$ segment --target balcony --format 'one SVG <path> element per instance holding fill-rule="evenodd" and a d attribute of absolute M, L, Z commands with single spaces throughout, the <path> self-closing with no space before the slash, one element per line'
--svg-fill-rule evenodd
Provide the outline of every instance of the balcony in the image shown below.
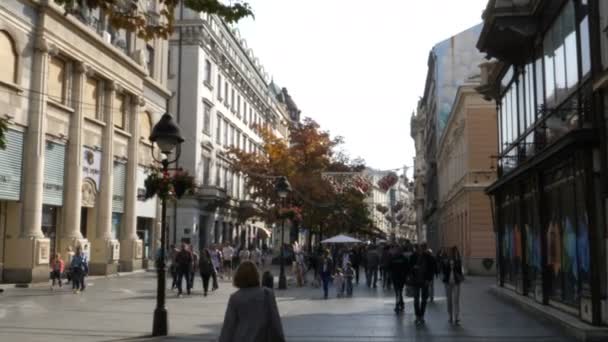
<path fill-rule="evenodd" d="M 228 198 L 226 190 L 217 186 L 209 185 L 205 185 L 197 188 L 195 195 L 198 199 L 211 201 L 216 200 L 224 200 Z"/>
<path fill-rule="evenodd" d="M 490 60 L 492 61 L 485 62 L 479 65 L 480 71 L 480 85 L 474 89 L 483 96 L 486 101 L 496 100 L 500 98 L 500 86 L 499 77 L 501 74 L 501 72 L 506 65 L 505 63 L 495 60 Z"/>
<path fill-rule="evenodd" d="M 477 48 L 491 57 L 513 64 L 525 64 L 533 50 L 534 39 L 537 32 L 541 29 L 538 18 L 535 17 L 535 13 L 542 6 L 550 7 L 556 5 L 548 3 L 560 3 L 563 1 L 521 0 L 490 0 L 483 14 L 484 25 L 479 40 L 477 44 Z"/>

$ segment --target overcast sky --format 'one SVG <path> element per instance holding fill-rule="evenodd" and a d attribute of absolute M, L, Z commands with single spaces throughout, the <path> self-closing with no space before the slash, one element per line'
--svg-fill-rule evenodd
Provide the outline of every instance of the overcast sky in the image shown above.
<path fill-rule="evenodd" d="M 267 71 L 281 87 L 286 87 L 302 111 L 302 115 L 313 118 L 334 135 L 342 135 L 346 141 L 345 148 L 352 157 L 363 157 L 369 166 L 379 169 L 391 169 L 413 164 L 414 147 L 409 128 L 410 117 L 423 90 L 427 69 L 428 54 L 433 45 L 480 22 L 487 0 L 289 0 L 247 0 L 254 9 L 256 19 L 245 19 L 238 24 L 241 34 Z"/>

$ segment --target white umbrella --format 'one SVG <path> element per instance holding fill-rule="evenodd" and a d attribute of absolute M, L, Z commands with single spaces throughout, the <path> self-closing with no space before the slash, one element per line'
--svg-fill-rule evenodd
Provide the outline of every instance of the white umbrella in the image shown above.
<path fill-rule="evenodd" d="M 363 242 L 359 240 L 345 235 L 340 234 L 331 238 L 321 241 L 321 243 L 360 243 Z"/>

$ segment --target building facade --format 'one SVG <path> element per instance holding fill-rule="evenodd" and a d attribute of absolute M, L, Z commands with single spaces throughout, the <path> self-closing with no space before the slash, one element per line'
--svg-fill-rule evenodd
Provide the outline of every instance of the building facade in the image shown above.
<path fill-rule="evenodd" d="M 496 274 L 495 249 L 495 239 L 489 198 L 485 193 L 485 188 L 496 180 L 496 170 L 491 159 L 497 152 L 496 106 L 492 101 L 485 100 L 475 89 L 480 79 L 476 77 L 471 79 L 458 88 L 454 104 L 438 147 L 437 164 L 439 184 L 438 205 L 439 218 L 440 246 L 445 247 L 457 246 L 463 259 L 463 269 L 470 274 Z"/>
<path fill-rule="evenodd" d="M 483 60 L 482 54 L 474 48 L 481 29 L 481 24 L 470 28 L 435 45 L 429 55 L 427 76 L 423 95 L 419 102 L 418 108 L 419 116 L 424 118 L 424 123 L 418 118 L 416 122 L 418 130 L 423 129 L 424 133 L 419 137 L 424 137 L 422 154 L 424 162 L 424 173 L 418 172 L 418 177 L 421 177 L 424 196 L 424 209 L 422 215 L 422 221 L 425 228 L 426 239 L 430 247 L 435 250 L 440 247 L 440 237 L 442 233 L 439 230 L 438 201 L 439 187 L 437 169 L 437 160 L 438 144 L 449 119 L 458 88 L 472 75 L 479 74 L 478 66 Z"/>
<path fill-rule="evenodd" d="M 498 179 L 486 191 L 493 196 L 497 237 L 499 285 L 513 290 L 530 300 L 555 307 L 595 326 L 608 323 L 606 268 L 606 171 L 607 159 L 605 114 L 608 59 L 606 53 L 607 39 L 603 32 L 608 14 L 608 4 L 604 1 L 583 0 L 506 2 L 490 0 L 484 14 L 484 26 L 477 47 L 493 59 L 482 65 L 482 84 L 479 89 L 487 98 L 494 99 L 499 108 Z"/>
<path fill-rule="evenodd" d="M 390 220 L 390 208 L 389 193 L 379 187 L 378 182 L 388 173 L 385 171 L 381 171 L 368 168 L 363 172 L 371 184 L 371 188 L 365 200 L 368 206 L 371 220 L 375 231 L 387 238 L 391 237 L 392 227 Z"/>
<path fill-rule="evenodd" d="M 229 26 L 217 17 L 185 9 L 178 15 L 177 28 L 170 40 L 170 54 L 169 83 L 177 98 L 172 107 L 187 143 L 182 148 L 179 166 L 193 174 L 199 187 L 196 194 L 179 201 L 175 208 L 169 210 L 171 235 L 169 240 L 173 243 L 191 242 L 195 249 L 204 246 L 228 242 L 240 246 L 271 244 L 270 236 L 272 228 L 259 220 L 253 219 L 242 220 L 239 212 L 254 208 L 256 204 L 249 197 L 243 175 L 233 172 L 227 156 L 229 148 L 234 147 L 250 153 L 262 153 L 262 141 L 256 127 L 270 128 L 277 136 L 288 139 L 288 124 L 299 121 L 299 111 L 285 88 L 278 87 L 270 78 L 237 29 Z M 287 230 L 285 236 L 291 236 Z"/>
<path fill-rule="evenodd" d="M 52 254 L 59 253 L 66 259 L 68 248 L 81 247 L 90 258 L 90 274 L 104 274 L 141 268 L 147 252 L 153 248 L 158 226 L 156 220 L 157 207 L 154 200 L 143 202 L 136 195 L 143 181 L 143 170 L 153 164 L 150 146 L 147 139 L 152 125 L 165 110 L 170 93 L 166 87 L 166 62 L 167 42 L 159 40 L 145 42 L 136 38 L 133 33 L 110 28 L 102 12 L 76 7 L 68 13 L 52 1 L 15 1 L 3 1 L 0 5 L 0 48 L 2 55 L 0 69 L 0 100 L 3 110 L 2 119 L 8 123 L 7 148 L 0 151 L 0 268 L 3 282 L 26 283 L 48 279 L 48 263 Z M 157 13 L 156 2 L 150 1 L 146 11 Z"/>
<path fill-rule="evenodd" d="M 410 122 L 410 133 L 414 141 L 415 149 L 413 178 L 413 203 L 412 203 L 415 219 L 416 239 L 418 242 L 427 241 L 426 230 L 426 226 L 424 222 L 425 200 L 425 188 L 426 164 L 424 151 L 426 114 L 422 101 L 419 101 L 417 110 L 412 115 Z"/>

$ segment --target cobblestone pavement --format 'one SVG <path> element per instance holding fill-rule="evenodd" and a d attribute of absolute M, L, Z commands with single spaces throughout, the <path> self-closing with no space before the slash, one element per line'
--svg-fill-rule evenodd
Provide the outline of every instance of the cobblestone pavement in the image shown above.
<path fill-rule="evenodd" d="M 170 319 L 170 337 L 161 339 L 146 338 L 152 327 L 152 315 L 155 305 L 155 276 L 153 272 L 116 278 L 88 280 L 89 286 L 84 294 L 74 295 L 66 289 L 51 292 L 48 287 L 21 289 L 7 289 L 0 297 L 0 342 L 59 341 L 215 341 L 220 329 L 228 297 L 234 290 L 228 282 L 220 283 L 220 289 L 205 298 L 200 293 L 201 282 L 199 277 L 196 284 L 198 290 L 191 297 L 177 298 L 173 292 L 168 292 L 168 307 Z M 387 291 L 370 289 L 361 285 L 355 288 L 355 298 L 332 298 L 322 301 L 321 290 L 312 288 L 293 288 L 276 292 L 288 341 L 301 342 L 423 341 L 443 342 L 452 341 L 488 341 L 492 342 L 517 341 L 562 342 L 560 331 L 492 296 L 487 289 L 494 279 L 469 277 L 463 287 L 461 302 L 461 327 L 451 326 L 447 321 L 446 305 L 442 287 L 437 283 L 435 303 L 428 305 L 426 327 L 416 327 L 413 323 L 413 311 L 411 299 L 406 302 L 406 315 L 396 316 L 393 312 L 393 295 Z"/>

